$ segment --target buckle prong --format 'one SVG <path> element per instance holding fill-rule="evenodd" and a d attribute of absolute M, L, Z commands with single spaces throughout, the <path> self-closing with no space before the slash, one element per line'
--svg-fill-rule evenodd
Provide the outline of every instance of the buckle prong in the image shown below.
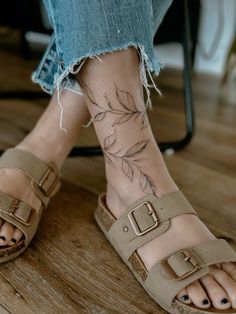
<path fill-rule="evenodd" d="M 33 208 L 31 208 L 31 212 L 26 222 L 25 220 L 24 220 L 17 216 L 16 215 L 15 213 L 16 211 L 19 207 L 21 201 L 18 199 L 14 199 L 8 210 L 9 215 L 11 216 L 18 221 L 19 221 L 23 224 L 25 225 L 29 225 L 30 217 L 31 217 Z"/>
<path fill-rule="evenodd" d="M 190 256 L 186 256 L 184 260 L 186 262 L 190 261 L 191 259 L 191 257 Z"/>
<path fill-rule="evenodd" d="M 186 250 L 181 250 L 180 253 L 182 253 L 184 256 L 184 262 L 188 263 L 190 264 L 192 268 L 184 274 L 181 276 L 179 276 L 177 280 L 181 280 L 184 279 L 190 275 L 196 272 L 199 268 L 199 263 L 194 254 L 185 249 Z"/>
<path fill-rule="evenodd" d="M 13 217 L 14 215 L 14 214 L 16 210 L 19 206 L 19 201 L 20 203 L 19 199 L 15 199 L 12 204 L 9 210 L 9 212 Z"/>
<path fill-rule="evenodd" d="M 128 217 L 135 233 L 136 235 L 140 236 L 145 234 L 158 226 L 159 222 L 157 215 L 152 206 L 149 202 L 146 201 L 134 208 L 129 212 Z M 147 214 L 152 216 L 152 217 L 154 224 L 146 229 L 142 231 L 140 229 L 138 223 L 135 218 L 134 213 L 137 210 L 142 206 L 146 206 L 148 210 Z"/>
<path fill-rule="evenodd" d="M 49 167 L 43 176 L 39 183 L 39 185 L 42 190 L 46 195 L 46 196 L 50 196 L 52 192 L 56 186 L 57 182 L 58 184 L 59 179 L 56 175 L 54 169 L 51 167 Z M 51 173 L 53 173 L 55 176 L 55 178 L 48 189 L 47 190 L 44 186 L 45 183 L 48 179 Z"/>

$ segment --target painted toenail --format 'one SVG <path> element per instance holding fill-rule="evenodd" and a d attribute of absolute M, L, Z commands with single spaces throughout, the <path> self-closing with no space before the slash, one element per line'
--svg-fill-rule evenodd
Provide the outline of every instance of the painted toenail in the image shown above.
<path fill-rule="evenodd" d="M 179 298 L 183 301 L 185 301 L 189 300 L 189 299 L 188 295 L 184 295 Z"/>
<path fill-rule="evenodd" d="M 209 301 L 206 299 L 205 299 L 201 302 L 205 305 L 209 304 Z"/>
<path fill-rule="evenodd" d="M 4 236 L 0 236 L 0 240 L 1 239 L 4 241 L 6 241 L 6 238 Z"/>
<path fill-rule="evenodd" d="M 17 241 L 17 240 L 13 238 L 10 240 L 14 243 L 18 242 Z"/>
<path fill-rule="evenodd" d="M 227 304 L 229 301 L 225 298 L 221 300 L 221 304 Z"/>

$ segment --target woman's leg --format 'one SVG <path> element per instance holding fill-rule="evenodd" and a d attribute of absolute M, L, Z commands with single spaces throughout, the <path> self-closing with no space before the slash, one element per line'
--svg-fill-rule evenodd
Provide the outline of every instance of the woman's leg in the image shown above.
<path fill-rule="evenodd" d="M 160 196 L 169 193 L 178 189 L 169 174 L 153 136 L 145 111 L 142 87 L 140 80 L 139 63 L 137 52 L 134 48 L 100 56 L 100 60 L 94 59 L 88 59 L 76 77 L 82 87 L 94 124 L 99 141 L 104 153 L 107 179 L 107 194 L 106 199 L 107 205 L 115 217 L 119 217 L 125 208 L 132 202 L 146 194 L 151 193 Z M 138 249 L 138 252 L 148 269 L 157 261 L 180 248 L 194 245 L 215 238 L 202 222 L 195 215 L 185 214 L 172 218 L 171 225 L 168 231 Z M 188 303 L 193 302 L 197 307 L 206 308 L 211 304 L 220 309 L 226 309 L 232 306 L 236 309 L 236 276 L 235 271 L 229 277 L 229 272 L 235 268 L 235 264 L 224 264 L 225 271 L 220 269 L 215 266 L 211 268 L 210 274 L 190 285 L 179 293 L 178 298 Z"/>
<path fill-rule="evenodd" d="M 85 103 L 84 97 L 64 89 L 61 96 L 61 100 L 65 105 L 63 120 L 64 127 L 67 129 L 67 134 L 60 130 L 59 125 L 60 108 L 59 108 L 57 100 L 57 92 L 55 92 L 47 108 L 35 127 L 32 131 L 17 147 L 31 152 L 46 162 L 54 162 L 57 166 L 60 169 L 64 161 L 72 148 L 76 143 L 82 126 L 89 118 L 89 113 Z M 0 174 L 1 178 L 0 183 L 0 191 L 20 199 L 24 201 L 33 207 L 38 208 L 40 207 L 41 203 L 33 191 L 30 185 L 30 179 L 15 169 L 4 169 L 0 169 Z M 14 228 L 10 223 L 4 222 L 1 218 L 0 225 L 0 246 L 12 245 L 18 242 L 21 238 L 22 234 L 19 230 Z"/>

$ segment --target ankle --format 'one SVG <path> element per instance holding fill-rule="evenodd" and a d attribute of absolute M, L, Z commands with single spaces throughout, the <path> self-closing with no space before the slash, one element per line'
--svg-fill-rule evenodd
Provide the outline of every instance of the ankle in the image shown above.
<path fill-rule="evenodd" d="M 65 152 L 65 147 L 63 141 L 59 141 L 58 139 L 50 138 L 40 134 L 36 134 L 36 132 L 31 132 L 23 141 L 16 146 L 17 148 L 25 150 L 30 152 L 34 154 L 39 158 L 45 161 L 46 162 L 54 162 L 59 169 L 60 169 L 64 161 L 67 156 L 67 152 Z"/>
<path fill-rule="evenodd" d="M 108 181 L 107 186 L 106 199 L 107 205 L 116 218 L 120 216 L 124 210 L 126 208 L 133 202 L 142 197 L 148 194 L 140 188 L 139 182 L 132 182 L 132 184 L 128 183 L 121 179 L 119 181 L 116 176 L 116 180 L 112 180 Z M 163 183 L 159 186 L 158 191 L 154 194 L 158 197 L 177 191 L 178 191 L 178 188 L 174 181 L 169 177 L 167 181 L 166 177 Z"/>
<path fill-rule="evenodd" d="M 155 159 L 155 155 L 150 153 L 145 159 L 145 163 L 139 167 L 134 167 L 131 169 L 132 164 L 130 167 L 132 175 L 127 176 L 128 172 L 125 168 L 121 166 L 121 163 L 117 164 L 113 167 L 109 165 L 106 166 L 106 175 L 108 187 L 108 193 L 115 193 L 124 204 L 128 205 L 132 202 L 141 197 L 148 194 L 153 194 L 159 197 L 174 192 L 178 190 L 178 188 L 168 171 L 161 156 L 157 154 Z"/>

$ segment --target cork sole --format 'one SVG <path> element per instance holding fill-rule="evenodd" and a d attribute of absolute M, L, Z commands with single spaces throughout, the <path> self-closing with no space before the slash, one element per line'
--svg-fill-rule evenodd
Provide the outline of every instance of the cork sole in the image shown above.
<path fill-rule="evenodd" d="M 123 259 L 122 256 L 116 248 L 114 247 L 112 242 L 107 235 L 107 229 L 103 222 L 104 221 L 100 216 L 101 212 L 98 208 L 96 211 L 95 209 L 94 217 L 98 225 L 104 234 L 105 236 L 119 256 L 123 261 L 129 268 L 135 277 L 145 290 L 151 297 L 152 299 L 156 301 L 158 305 L 164 309 L 167 313 L 174 314 L 179 314 L 177 313 L 186 314 L 218 314 L 226 314 L 230 313 L 232 314 L 236 314 L 236 310 L 232 309 L 227 310 L 223 311 L 218 310 L 212 307 L 207 309 L 207 311 L 205 310 L 196 308 L 194 305 L 186 305 L 176 299 L 172 307 L 163 304 L 159 304 L 155 299 L 151 292 L 147 290 L 144 283 L 138 274 L 134 270 L 130 262 Z"/>

